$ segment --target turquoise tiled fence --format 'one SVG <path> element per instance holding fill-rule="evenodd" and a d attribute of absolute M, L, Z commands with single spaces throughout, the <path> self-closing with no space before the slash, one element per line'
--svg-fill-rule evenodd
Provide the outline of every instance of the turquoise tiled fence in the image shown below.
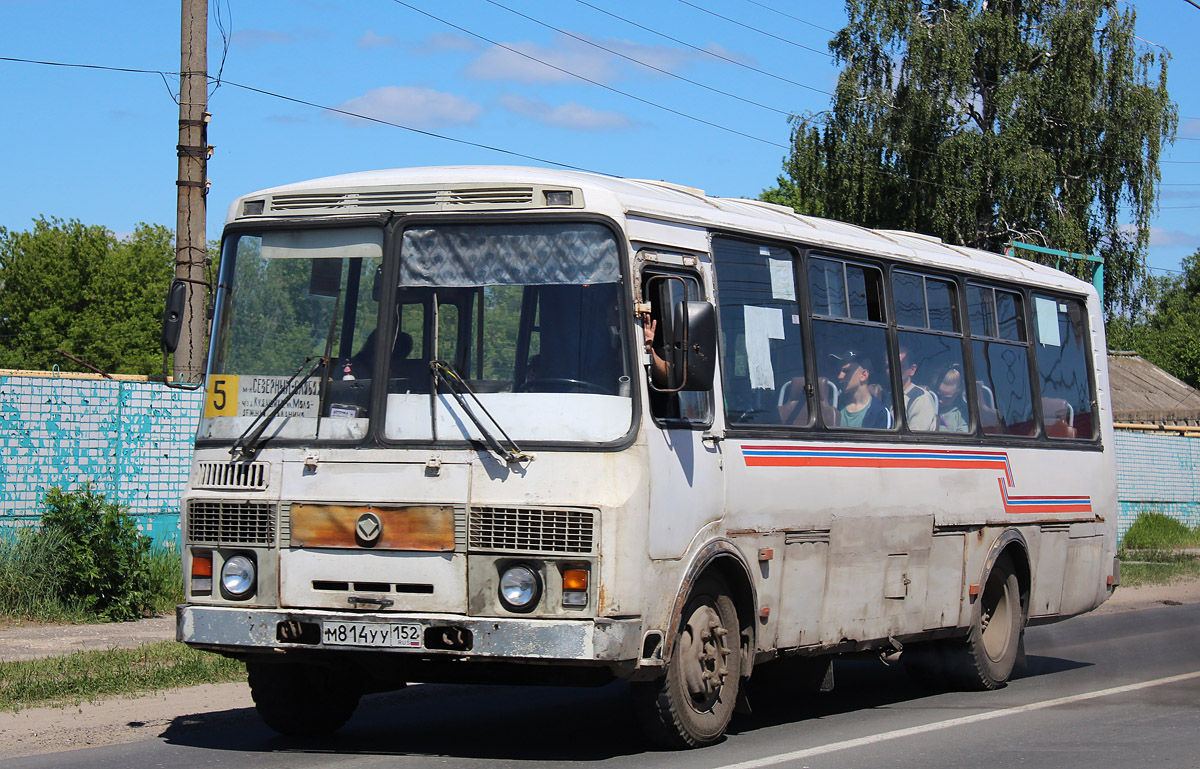
<path fill-rule="evenodd" d="M 202 402 L 202 393 L 174 390 L 152 382 L 46 376 L 0 376 L 0 525 L 24 525 L 38 520 L 47 488 L 55 486 L 73 490 L 87 481 L 110 500 L 127 506 L 143 532 L 162 544 L 177 541 L 179 529 L 179 504 L 190 467 L 195 430 Z"/>
<path fill-rule="evenodd" d="M 1160 435 L 1120 430 L 1116 432 L 1117 478 L 1120 507 L 1119 529 L 1122 536 L 1140 512 L 1146 511 L 1161 513 L 1172 517 L 1189 526 L 1200 526 L 1200 438 L 1191 438 L 1178 435 Z"/>

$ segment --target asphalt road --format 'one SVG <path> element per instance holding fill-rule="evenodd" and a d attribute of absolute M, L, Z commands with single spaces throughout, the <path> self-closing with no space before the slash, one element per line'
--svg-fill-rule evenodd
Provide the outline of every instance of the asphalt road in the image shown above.
<path fill-rule="evenodd" d="M 86 769 L 141 767 L 337 767 L 407 769 L 458 767 L 559 767 L 570 763 L 604 768 L 677 767 L 713 769 L 939 767 L 1091 769 L 1130 767 L 1200 767 L 1200 603 L 1078 618 L 1027 632 L 1028 671 L 1004 689 L 988 693 L 929 693 L 911 684 L 900 667 L 865 661 L 838 661 L 836 692 L 753 700 L 754 714 L 737 717 L 726 740 L 705 750 L 674 753 L 648 751 L 640 737 L 620 683 L 597 689 L 571 689 L 427 685 L 366 699 L 341 733 L 327 740 L 299 741 L 276 737 L 246 708 L 175 719 L 159 737 L 142 742 L 8 760 L 4 769 L 71 766 Z"/>

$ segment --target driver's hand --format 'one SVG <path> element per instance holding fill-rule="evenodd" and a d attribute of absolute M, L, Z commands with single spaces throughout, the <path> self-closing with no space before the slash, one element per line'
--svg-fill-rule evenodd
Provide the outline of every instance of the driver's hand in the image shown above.
<path fill-rule="evenodd" d="M 652 351 L 652 347 L 656 331 L 657 321 L 650 316 L 649 313 L 642 313 L 640 317 L 643 326 L 644 342 L 644 349 L 648 352 Z"/>

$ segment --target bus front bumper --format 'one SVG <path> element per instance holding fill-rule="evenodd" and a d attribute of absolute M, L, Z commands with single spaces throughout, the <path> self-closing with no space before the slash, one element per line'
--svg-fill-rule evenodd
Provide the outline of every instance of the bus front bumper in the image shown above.
<path fill-rule="evenodd" d="M 416 614 L 390 615 L 373 612 L 339 612 L 183 605 L 177 607 L 176 640 L 190 645 L 233 653 L 285 649 L 318 649 L 428 654 L 433 652 L 494 659 L 617 662 L 638 659 L 641 644 L 641 621 L 637 619 L 610 620 L 601 618 L 574 619 L 470 618 L 454 615 Z M 431 632 L 435 638 L 448 630 L 467 631 L 459 637 L 469 638 L 469 648 L 455 649 L 430 644 Z M 403 625 L 405 638 L 420 639 L 411 646 L 379 642 L 393 640 Z M 306 631 L 297 637 L 293 628 L 302 628 Z M 299 637 L 297 643 L 281 639 Z"/>

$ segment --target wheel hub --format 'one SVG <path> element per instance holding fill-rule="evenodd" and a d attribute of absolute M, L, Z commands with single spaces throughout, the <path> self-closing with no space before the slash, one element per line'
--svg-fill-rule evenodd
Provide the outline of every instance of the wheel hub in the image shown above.
<path fill-rule="evenodd" d="M 719 615 L 710 605 L 702 605 L 695 610 L 687 620 L 682 638 L 683 643 L 680 651 L 683 657 L 686 687 L 692 700 L 697 703 L 707 703 L 718 697 L 728 672 L 727 660 L 730 653 L 726 641 L 728 631 L 723 625 Z"/>

